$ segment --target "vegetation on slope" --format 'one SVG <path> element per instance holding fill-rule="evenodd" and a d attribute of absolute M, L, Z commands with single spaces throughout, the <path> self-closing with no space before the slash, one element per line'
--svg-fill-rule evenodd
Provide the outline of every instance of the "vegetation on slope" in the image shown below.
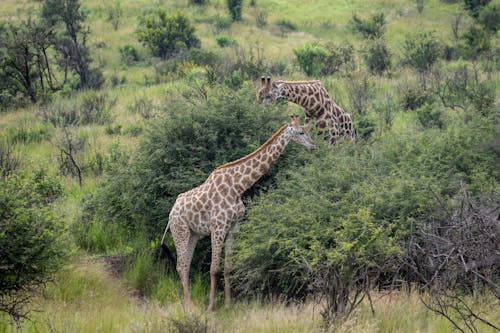
<path fill-rule="evenodd" d="M 214 320 L 171 313 L 165 315 L 160 305 L 151 305 L 155 318 L 140 315 L 137 324 L 123 324 L 124 313 L 136 310 L 136 303 L 123 302 L 108 320 L 92 321 L 86 329 L 80 321 L 48 321 L 49 328 L 106 331 L 180 329 L 234 329 L 233 318 L 258 307 L 285 306 L 272 300 L 319 304 L 323 325 L 343 323 L 345 330 L 426 330 L 404 323 L 375 324 L 363 312 L 373 305 L 377 314 L 380 302 L 371 302 L 374 289 L 403 289 L 401 281 L 430 292 L 425 306 L 446 316 L 460 330 L 499 327 L 499 320 L 488 304 L 498 305 L 498 19 L 495 19 L 499 1 L 353 1 L 333 4 L 317 0 L 314 4 L 299 1 L 173 1 L 142 2 L 119 0 L 103 4 L 93 0 L 3 1 L 0 27 L 1 247 L 27 254 L 10 256 L 35 269 L 36 283 L 22 283 L 23 301 L 32 295 L 24 291 L 53 278 L 62 258 L 76 246 L 81 257 L 92 254 L 122 257 L 125 266 L 119 270 L 127 282 L 143 296 L 148 305 L 158 302 L 168 308 L 177 308 L 179 286 L 172 265 L 159 258 L 158 242 L 176 194 L 199 184 L 215 166 L 251 153 L 294 113 L 303 111 L 294 105 L 279 104 L 270 108 L 255 104 L 256 83 L 262 74 L 286 79 L 321 79 L 336 102 L 352 113 L 357 131 L 357 143 L 342 142 L 334 148 L 317 138 L 320 148 L 312 154 L 291 148 L 264 178 L 244 196 L 249 207 L 240 234 L 234 259 L 236 267 L 232 284 L 241 302 L 234 311 L 221 311 Z M 77 275 L 87 268 L 72 258 L 75 279 L 87 287 L 65 286 L 57 275 L 49 295 L 67 292 L 74 296 L 55 297 L 55 302 L 36 299 L 49 317 L 67 304 L 78 307 L 79 301 L 96 305 L 123 295 L 109 295 L 107 278 L 96 283 Z M 201 308 L 206 297 L 210 242 L 200 242 L 193 264 L 193 293 Z M 295 332 L 319 329 L 317 321 L 291 327 Z M 15 227 L 27 232 L 20 242 L 7 235 Z M 108 296 L 87 300 L 85 294 L 98 289 Z M 2 302 L 15 299 L 2 288 Z M 442 321 L 427 331 L 445 330 Z M 26 259 L 37 253 L 44 263 Z M 7 330 L 7 317 L 2 317 L 2 330 Z M 475 239 L 482 248 L 463 240 Z"/>

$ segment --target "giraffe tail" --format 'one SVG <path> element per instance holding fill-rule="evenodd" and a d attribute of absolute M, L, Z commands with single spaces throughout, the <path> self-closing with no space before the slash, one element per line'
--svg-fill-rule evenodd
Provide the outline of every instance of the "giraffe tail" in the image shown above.
<path fill-rule="evenodd" d="M 160 244 L 161 248 L 160 253 L 160 257 L 165 257 L 161 254 L 164 253 L 165 255 L 174 266 L 176 265 L 176 261 L 172 253 L 164 242 L 169 228 L 170 226 L 170 220 L 171 222 L 170 218 L 169 221 L 166 227 Z"/>

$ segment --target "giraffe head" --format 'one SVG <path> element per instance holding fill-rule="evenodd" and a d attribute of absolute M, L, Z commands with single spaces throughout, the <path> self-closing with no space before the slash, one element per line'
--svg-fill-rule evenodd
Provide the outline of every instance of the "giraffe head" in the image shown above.
<path fill-rule="evenodd" d="M 265 78 L 264 75 L 261 79 L 261 87 L 258 93 L 258 103 L 260 104 L 265 103 L 263 104 L 267 106 L 282 98 L 281 93 L 281 85 L 272 82 L 270 77 Z"/>
<path fill-rule="evenodd" d="M 314 143 L 309 134 L 304 127 L 300 125 L 300 120 L 298 115 L 291 116 L 291 120 L 288 124 L 288 126 L 285 131 L 285 135 L 289 136 L 290 140 L 304 146 L 310 149 L 315 149 L 316 147 L 315 143 Z"/>

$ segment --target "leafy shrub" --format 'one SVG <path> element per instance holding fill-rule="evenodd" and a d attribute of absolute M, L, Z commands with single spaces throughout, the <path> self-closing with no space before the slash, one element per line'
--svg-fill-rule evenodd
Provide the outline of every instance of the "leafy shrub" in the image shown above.
<path fill-rule="evenodd" d="M 300 47 L 294 49 L 293 51 L 296 57 L 298 63 L 302 70 L 309 76 L 316 76 L 320 75 L 323 67 L 324 63 L 328 56 L 328 50 L 323 46 L 316 42 L 317 43 L 307 43 Z"/>
<path fill-rule="evenodd" d="M 469 10 L 471 16 L 475 18 L 477 18 L 484 7 L 489 4 L 491 0 L 464 0 L 464 6 L 466 10 Z"/>
<path fill-rule="evenodd" d="M 86 202 L 85 219 L 117 223 L 127 227 L 130 235 L 139 234 L 145 229 L 145 235 L 152 239 L 158 239 L 166 223 L 169 211 L 177 195 L 202 183 L 206 177 L 216 166 L 243 156 L 259 147 L 286 119 L 278 114 L 277 108 L 262 113 L 256 101 L 253 84 L 245 85 L 238 93 L 219 85 L 209 93 L 207 101 L 193 104 L 181 100 L 169 104 L 164 117 L 159 117 L 157 121 L 149 123 L 136 156 L 128 165 L 127 160 L 114 158 L 124 164 L 117 163 L 106 173 L 105 182 L 99 187 L 99 191 Z M 248 192 L 249 196 L 261 187 L 257 185 L 254 189 Z M 263 178 L 263 182 L 271 177 L 272 172 Z M 283 157 L 278 163 L 285 163 Z"/>
<path fill-rule="evenodd" d="M 376 128 L 376 121 L 372 116 L 367 114 L 362 114 L 364 115 L 357 115 L 354 119 L 354 127 L 356 131 L 356 137 L 359 138 L 363 139 L 367 139 L 375 132 Z"/>
<path fill-rule="evenodd" d="M 488 52 L 491 48 L 491 44 L 490 37 L 486 31 L 480 26 L 476 25 L 472 25 L 462 36 L 463 43 L 459 49 L 459 53 L 465 58 L 472 59 L 476 59 L 482 54 Z"/>
<path fill-rule="evenodd" d="M 107 12 L 108 16 L 107 17 L 107 21 L 110 22 L 113 27 L 115 31 L 118 30 L 121 18 L 123 14 L 123 10 L 121 6 L 121 2 L 119 0 L 115 0 L 112 5 L 111 5 L 107 8 Z"/>
<path fill-rule="evenodd" d="M 230 28 L 232 23 L 232 21 L 230 17 L 225 16 L 221 16 L 217 15 L 215 18 L 214 23 L 215 28 L 219 31 Z"/>
<path fill-rule="evenodd" d="M 427 91 L 417 87 L 408 87 L 403 90 L 401 100 L 401 104 L 405 110 L 415 110 L 427 103 L 432 103 L 434 97 Z"/>
<path fill-rule="evenodd" d="M 140 60 L 140 58 L 136 48 L 134 46 L 130 45 L 125 45 L 121 47 L 120 46 L 119 50 L 121 61 L 128 65 L 131 65 L 132 63 Z"/>
<path fill-rule="evenodd" d="M 3 251 L 0 255 L 0 311 L 8 313 L 15 320 L 25 317 L 29 311 L 26 307 L 34 293 L 46 283 L 51 280 L 52 276 L 61 266 L 67 253 L 67 245 L 64 240 L 65 234 L 63 225 L 55 216 L 50 205 L 56 198 L 60 196 L 62 187 L 57 180 L 43 171 L 38 171 L 33 175 L 11 175 L 0 179 L 0 241 L 0 247 Z"/>
<path fill-rule="evenodd" d="M 195 27 L 191 25 L 186 15 L 181 12 L 168 16 L 166 10 L 160 8 L 150 14 L 142 16 L 139 22 L 139 26 L 137 30 L 138 40 L 151 49 L 153 54 L 162 58 L 167 58 L 171 57 L 181 50 L 200 46 L 200 41 L 195 34 Z"/>
<path fill-rule="evenodd" d="M 242 10 L 242 0 L 226 0 L 227 7 L 229 11 L 231 17 L 233 21 L 237 21 L 241 20 Z"/>
<path fill-rule="evenodd" d="M 371 39 L 379 39 L 383 37 L 385 32 L 386 24 L 385 17 L 383 13 L 379 13 L 372 16 L 370 20 L 364 20 L 359 18 L 356 14 L 353 16 L 351 21 L 353 26 L 354 31 L 360 33 L 364 38 Z"/>
<path fill-rule="evenodd" d="M 491 2 L 483 8 L 481 10 L 479 13 L 479 16 L 477 20 L 484 28 L 487 31 L 494 34 L 499 30 L 500 22 L 500 2 L 497 0 Z"/>
<path fill-rule="evenodd" d="M 340 71 L 344 67 L 351 70 L 354 65 L 354 61 L 353 57 L 354 53 L 354 47 L 349 42 L 345 41 L 341 44 L 337 45 L 330 43 L 326 44 L 326 49 L 328 50 L 328 54 L 325 60 L 323 67 L 321 71 L 323 75 L 329 75 Z"/>
<path fill-rule="evenodd" d="M 429 71 L 434 63 L 438 60 L 442 53 L 442 47 L 441 43 L 433 33 L 429 32 L 423 32 L 412 36 L 407 34 L 403 44 L 403 62 L 416 70 L 420 73 L 424 73 Z"/>
<path fill-rule="evenodd" d="M 233 45 L 237 44 L 235 43 L 237 42 L 233 39 L 225 35 L 220 35 L 216 37 L 216 41 L 219 46 L 221 47 L 225 47 Z"/>
<path fill-rule="evenodd" d="M 484 187 L 481 191 L 494 191 L 498 157 L 494 151 L 484 145 L 495 137 L 495 126 L 489 120 L 478 118 L 469 123 L 454 123 L 445 130 L 405 128 L 401 133 L 384 135 L 373 142 L 339 146 L 332 150 L 319 144 L 318 153 L 310 157 L 306 165 L 281 173 L 273 190 L 262 194 L 253 200 L 235 243 L 234 286 L 241 296 L 254 295 L 260 297 L 280 295 L 293 299 L 304 299 L 307 295 L 320 293 L 326 297 L 341 295 L 344 288 L 352 288 L 354 297 L 360 284 L 366 283 L 372 286 L 382 286 L 393 282 L 393 277 L 406 278 L 399 268 L 398 258 L 407 246 L 413 232 L 441 212 L 441 206 L 454 203 L 453 196 L 461 191 L 461 182 L 468 188 Z M 341 314 L 346 308 L 338 304 L 332 310 Z M 477 133 L 477 126 L 481 128 L 481 134 Z"/>
<path fill-rule="evenodd" d="M 98 124 L 103 125 L 112 122 L 111 108 L 115 105 L 116 99 L 111 99 L 104 93 L 98 92 L 94 90 L 88 90 L 77 95 L 77 98 L 61 98 L 57 100 L 52 104 L 41 109 L 42 116 L 45 121 L 50 123 L 56 127 L 64 127 L 70 125 L 79 125 Z"/>
<path fill-rule="evenodd" d="M 417 119 L 421 125 L 427 128 L 437 127 L 438 128 L 442 128 L 444 125 L 442 118 L 442 111 L 437 108 L 433 105 L 428 104 L 424 104 L 424 105 L 416 110 Z"/>
<path fill-rule="evenodd" d="M 379 75 L 391 67 L 391 55 L 384 40 L 378 39 L 370 44 L 366 50 L 363 54 L 363 57 L 367 65 L 369 70 L 373 74 L 377 74 Z"/>

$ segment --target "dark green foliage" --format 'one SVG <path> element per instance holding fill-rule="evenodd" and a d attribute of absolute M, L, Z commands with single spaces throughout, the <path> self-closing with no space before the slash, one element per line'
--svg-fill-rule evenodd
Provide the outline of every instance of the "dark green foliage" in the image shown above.
<path fill-rule="evenodd" d="M 220 35 L 216 37 L 216 41 L 219 46 L 222 47 L 226 47 L 237 44 L 236 40 L 225 35 Z"/>
<path fill-rule="evenodd" d="M 352 18 L 351 22 L 353 26 L 354 31 L 360 33 L 364 38 L 371 39 L 378 39 L 383 37 L 385 32 L 386 26 L 385 28 L 386 22 L 384 13 L 379 13 L 372 16 L 371 19 L 364 20 L 360 18 L 355 14 Z"/>
<path fill-rule="evenodd" d="M 13 319 L 17 320 L 26 316 L 29 310 L 25 307 L 35 291 L 49 281 L 53 273 L 59 269 L 68 251 L 64 238 L 65 233 L 62 223 L 56 219 L 50 204 L 62 194 L 62 187 L 58 180 L 43 170 L 38 170 L 34 174 L 25 176 L 15 175 L 0 178 L 0 246 L 2 250 L 0 254 L 0 311 L 8 313 Z"/>
<path fill-rule="evenodd" d="M 368 139 L 376 129 L 376 120 L 371 115 L 367 114 L 361 114 L 356 116 L 354 119 L 354 127 L 356 131 L 356 138 L 364 139 Z"/>
<path fill-rule="evenodd" d="M 115 158 L 118 162 L 106 172 L 106 179 L 95 195 L 86 202 L 85 216 L 81 222 L 82 226 L 92 220 L 118 224 L 127 229 L 130 236 L 143 233 L 150 239 L 159 239 L 166 224 L 169 211 L 177 195 L 202 183 L 216 166 L 239 158 L 253 151 L 263 143 L 288 119 L 288 115 L 281 115 L 277 109 L 263 110 L 256 103 L 253 85 L 245 85 L 240 91 L 235 92 L 221 86 L 211 90 L 207 101 L 195 102 L 179 101 L 170 103 L 163 116 L 150 124 L 136 156 L 129 163 L 122 158 Z M 275 171 L 273 170 L 246 194 L 254 196 L 269 180 Z M 285 164 L 287 158 L 283 157 L 277 162 Z M 201 243 L 200 247 L 207 246 Z M 294 152 L 293 148 L 287 150 Z"/>
<path fill-rule="evenodd" d="M 454 196 L 463 184 L 475 193 L 493 191 L 499 175 L 497 166 L 500 158 L 486 145 L 495 138 L 495 126 L 491 119 L 477 118 L 466 124 L 460 122 L 449 124 L 445 130 L 432 129 L 420 130 L 408 128 L 397 134 L 387 134 L 372 142 L 340 145 L 333 150 L 321 145 L 316 154 L 310 157 L 306 165 L 281 174 L 273 191 L 262 194 L 252 202 L 247 219 L 243 224 L 236 243 L 234 285 L 241 295 L 284 295 L 289 298 L 304 299 L 307 295 L 318 292 L 327 297 L 344 294 L 345 288 L 356 291 L 362 283 L 380 286 L 391 282 L 398 269 L 396 259 L 406 247 L 408 238 L 416 227 L 424 224 L 440 211 L 442 204 L 452 204 Z M 344 311 L 340 302 L 329 311 Z"/>
<path fill-rule="evenodd" d="M 444 126 L 442 118 L 442 111 L 438 109 L 435 105 L 424 104 L 424 105 L 416 110 L 417 118 L 421 125 L 427 128 L 435 127 L 440 128 Z"/>
<path fill-rule="evenodd" d="M 233 21 L 237 21 L 241 20 L 242 12 L 242 0 L 226 0 L 226 4 L 231 17 Z"/>
<path fill-rule="evenodd" d="M 178 12 L 172 15 L 168 15 L 165 9 L 159 8 L 152 13 L 145 15 L 140 18 L 139 26 L 137 30 L 138 40 L 151 49 L 153 55 L 163 58 L 168 58 L 183 50 L 200 46 L 200 41 L 195 34 L 195 27 L 189 21 L 186 15 L 181 12 Z"/>
<path fill-rule="evenodd" d="M 121 61 L 128 65 L 134 64 L 133 63 L 140 60 L 140 58 L 136 48 L 134 46 L 130 45 L 125 45 L 121 47 L 120 46 L 119 50 Z"/>
<path fill-rule="evenodd" d="M 370 44 L 363 54 L 364 61 L 365 61 L 368 67 L 369 71 L 373 74 L 381 75 L 385 71 L 390 68 L 391 64 L 391 55 L 385 42 L 383 39 L 377 39 Z"/>
<path fill-rule="evenodd" d="M 412 36 L 406 36 L 403 46 L 403 62 L 416 70 L 420 73 L 425 73 L 429 71 L 434 63 L 438 60 L 442 52 L 442 44 L 432 32 L 422 32 Z"/>
<path fill-rule="evenodd" d="M 500 1 L 496 0 L 491 2 L 480 10 L 477 20 L 484 28 L 484 29 L 493 34 L 494 34 L 499 30 L 500 24 Z"/>
<path fill-rule="evenodd" d="M 79 76 L 79 88 L 99 88 L 104 81 L 100 70 L 91 67 L 92 60 L 88 46 L 86 45 L 89 32 L 89 27 L 85 25 L 86 16 L 82 9 L 79 0 L 48 0 L 43 3 L 41 11 L 41 16 L 46 22 L 48 26 L 56 32 L 53 40 L 54 46 L 62 58 L 61 65 L 66 72 L 68 67 Z"/>
<path fill-rule="evenodd" d="M 30 18 L 26 20 L 16 23 L 12 22 L 8 23 L 0 33 L 0 91 L 2 91 L 1 104 L 5 105 L 13 101 L 16 95 L 21 94 L 31 100 L 31 102 L 35 102 L 42 98 L 55 89 L 53 83 L 54 77 L 50 70 L 50 63 L 48 54 L 51 43 L 52 31 L 38 20 Z"/>
<path fill-rule="evenodd" d="M 337 45 L 330 43 L 326 44 L 326 49 L 328 50 L 328 54 L 325 60 L 323 67 L 321 71 L 323 75 L 330 75 L 338 72 L 342 69 L 351 69 L 354 65 L 354 47 L 348 41 L 344 41 L 341 45 Z"/>
<path fill-rule="evenodd" d="M 477 59 L 478 56 L 487 52 L 491 49 L 491 44 L 490 37 L 486 31 L 480 26 L 476 25 L 472 25 L 462 36 L 463 44 L 459 52 L 464 58 L 473 59 Z"/>
<path fill-rule="evenodd" d="M 316 42 L 314 43 L 307 43 L 302 46 L 297 48 L 293 50 L 300 67 L 308 76 L 316 76 L 320 75 L 324 64 L 328 56 L 328 50 L 322 45 Z"/>
<path fill-rule="evenodd" d="M 416 110 L 422 106 L 426 103 L 431 103 L 434 97 L 427 91 L 417 87 L 408 87 L 402 92 L 401 103 L 405 110 Z"/>
<path fill-rule="evenodd" d="M 464 0 L 464 7 L 471 13 L 469 14 L 475 18 L 477 18 L 478 17 L 481 10 L 483 8 L 490 3 L 491 0 Z"/>

